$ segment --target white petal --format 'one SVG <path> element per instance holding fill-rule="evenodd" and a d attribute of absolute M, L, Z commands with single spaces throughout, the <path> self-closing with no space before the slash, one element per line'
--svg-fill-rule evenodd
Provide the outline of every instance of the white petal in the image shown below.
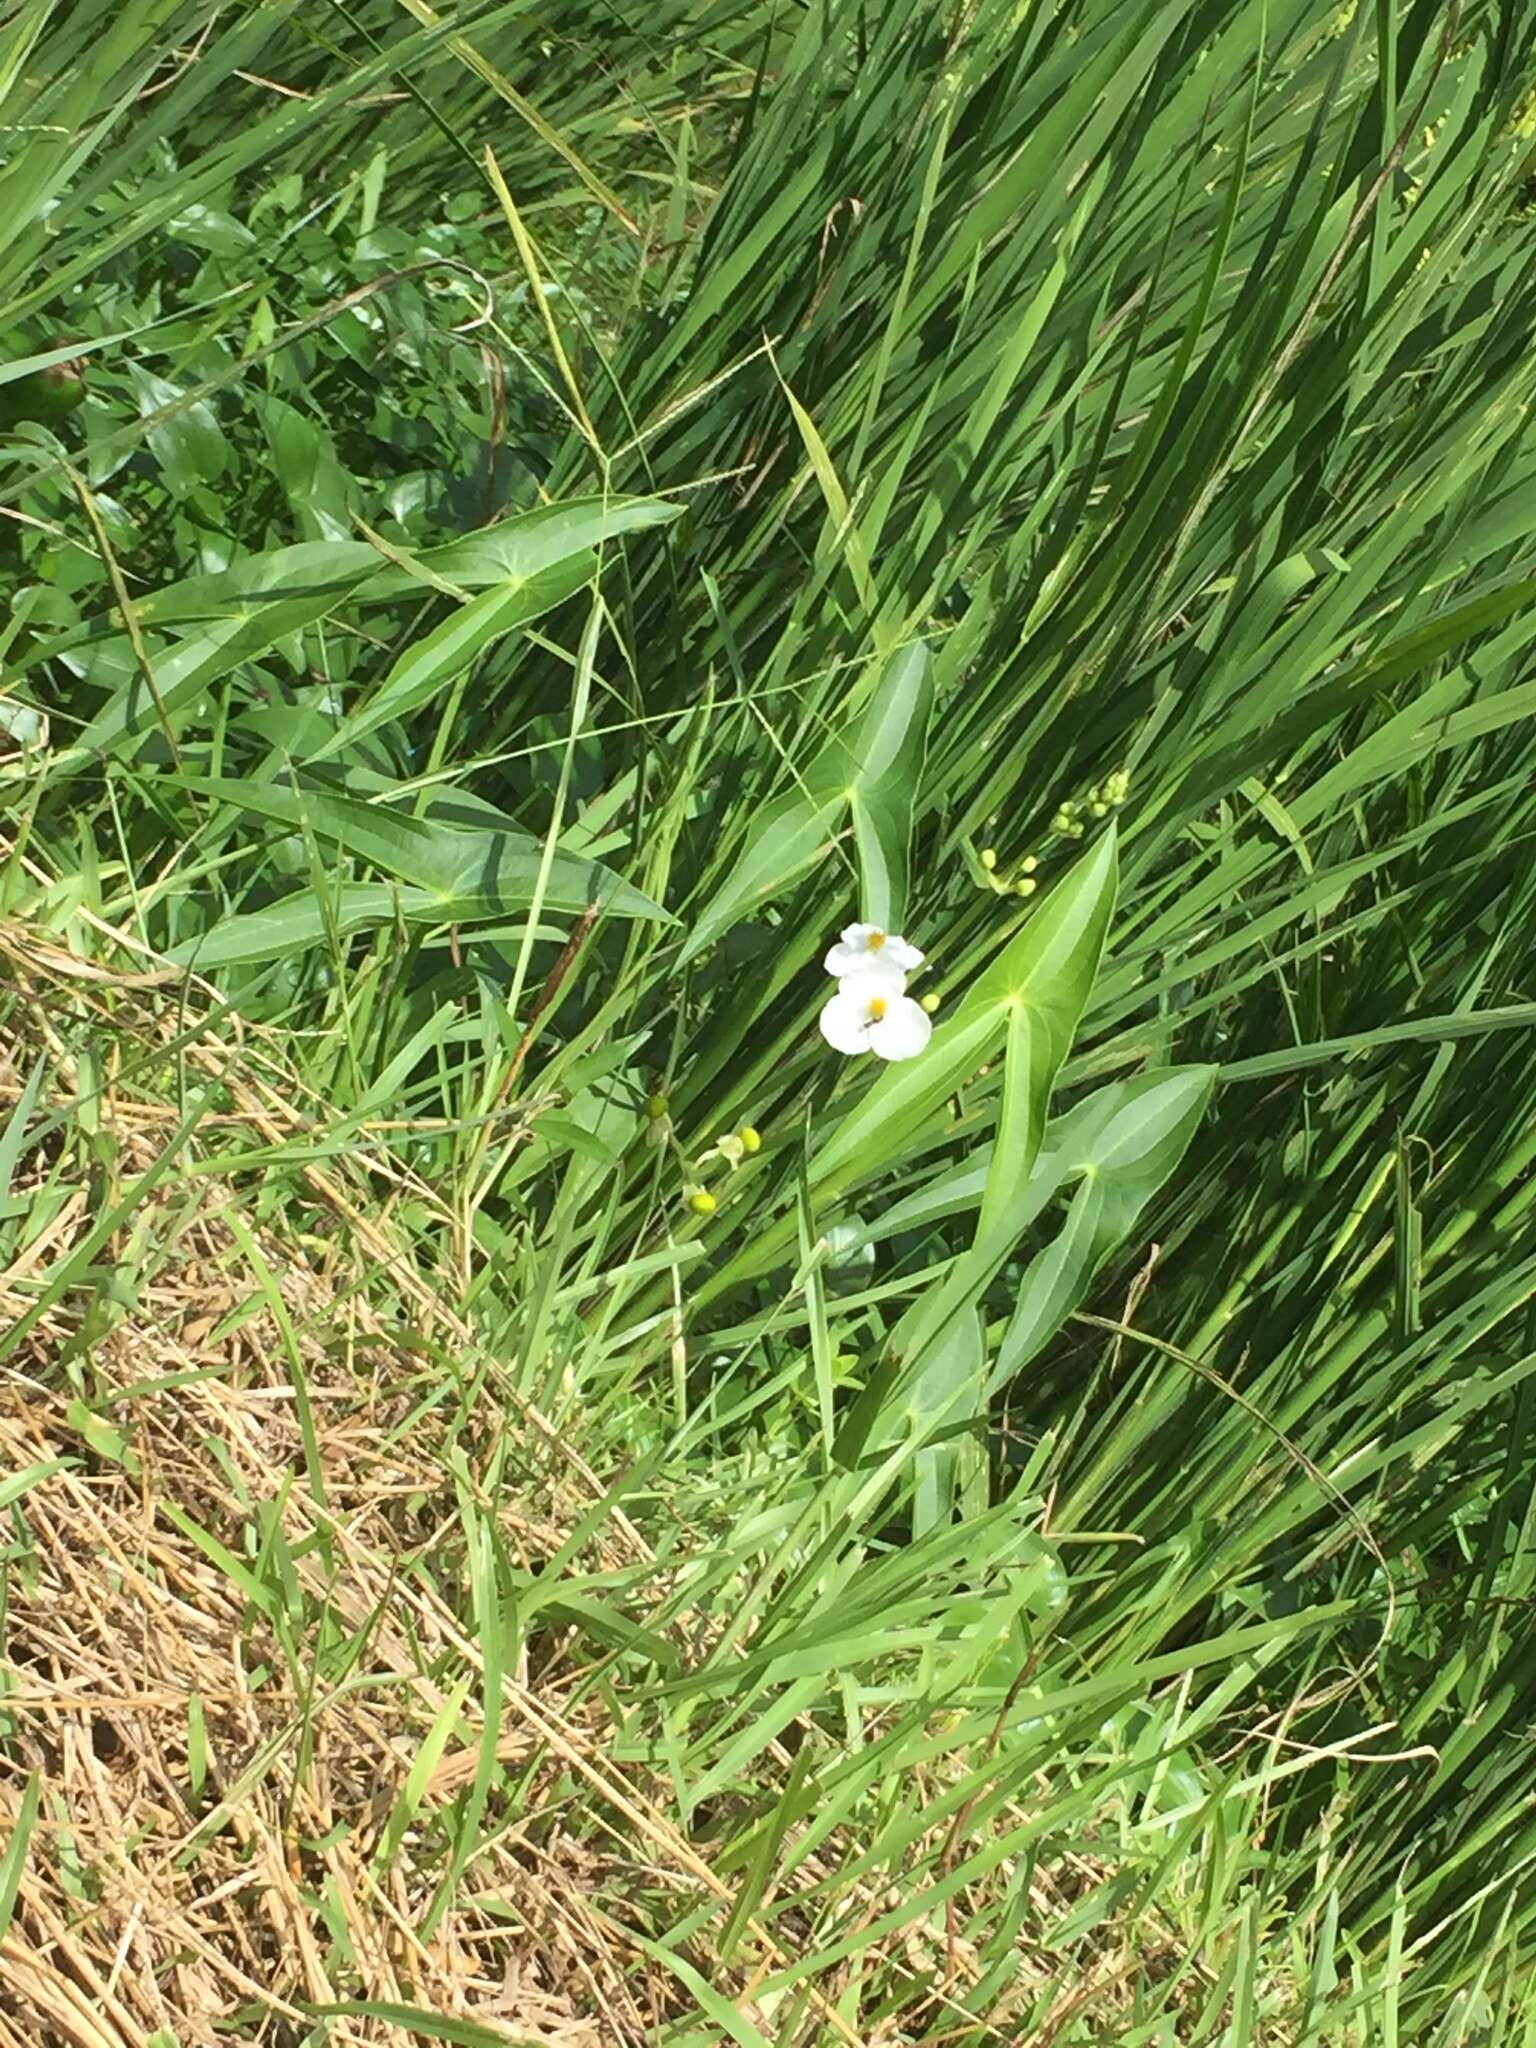
<path fill-rule="evenodd" d="M 932 1033 L 932 1021 L 916 1001 L 903 996 L 890 1001 L 884 1016 L 867 1028 L 868 1046 L 880 1057 L 890 1062 L 914 1058 L 926 1048 Z"/>
<path fill-rule="evenodd" d="M 845 928 L 823 960 L 826 971 L 839 979 L 857 972 L 879 972 L 898 981 L 923 963 L 923 954 L 899 936 L 872 924 L 856 924 Z"/>
<path fill-rule="evenodd" d="M 895 977 L 874 963 L 864 962 L 856 972 L 842 977 L 839 982 L 839 993 L 848 995 L 867 1008 L 877 1002 L 887 1006 L 901 994 L 901 977 Z"/>
<path fill-rule="evenodd" d="M 829 950 L 824 962 L 825 970 L 840 981 L 854 976 L 880 980 L 887 992 L 893 989 L 900 994 L 905 986 L 905 973 L 889 957 L 886 949 L 873 953 L 838 945 Z"/>
<path fill-rule="evenodd" d="M 818 1025 L 824 1038 L 836 1051 L 847 1054 L 860 1054 L 869 1050 L 868 996 L 850 992 L 845 982 L 821 1009 Z"/>

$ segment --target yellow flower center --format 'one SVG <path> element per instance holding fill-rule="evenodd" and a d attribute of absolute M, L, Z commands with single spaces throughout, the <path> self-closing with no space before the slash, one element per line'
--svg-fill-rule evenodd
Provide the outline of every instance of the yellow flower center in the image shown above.
<path fill-rule="evenodd" d="M 871 1000 L 868 1006 L 868 1014 L 867 1021 L 872 1024 L 881 1020 L 886 1014 L 889 1005 L 885 998 L 878 997 Z"/>
<path fill-rule="evenodd" d="M 879 952 L 887 942 L 887 934 L 879 930 L 869 932 L 866 942 L 867 950 L 871 952 Z"/>

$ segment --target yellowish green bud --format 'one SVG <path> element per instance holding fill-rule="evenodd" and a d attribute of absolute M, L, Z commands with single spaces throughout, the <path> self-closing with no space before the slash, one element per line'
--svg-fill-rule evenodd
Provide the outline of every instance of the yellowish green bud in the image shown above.
<path fill-rule="evenodd" d="M 658 1122 L 668 1115 L 669 1106 L 667 1098 L 659 1092 L 649 1097 L 645 1105 L 645 1114 L 652 1122 Z"/>
<path fill-rule="evenodd" d="M 762 1143 L 761 1135 L 756 1128 L 750 1125 L 744 1125 L 738 1133 L 738 1139 L 745 1155 L 753 1155 L 760 1151 Z"/>
<path fill-rule="evenodd" d="M 1024 858 L 1020 864 L 1020 872 L 1026 876 L 1034 874 L 1039 866 L 1036 856 L 1030 855 Z"/>
<path fill-rule="evenodd" d="M 1091 815 L 1097 819 L 1102 818 L 1108 814 L 1109 805 L 1101 800 L 1094 800 L 1090 806 Z"/>
<path fill-rule="evenodd" d="M 1026 878 L 1018 882 L 1015 886 L 1017 894 L 1021 897 L 1027 897 L 1035 893 L 1038 885 L 1034 879 Z"/>
<path fill-rule="evenodd" d="M 716 1212 L 718 1205 L 716 1198 L 707 1189 L 695 1188 L 687 1195 L 687 1206 L 694 1213 L 701 1216 L 707 1216 Z"/>
<path fill-rule="evenodd" d="M 921 1007 L 930 1016 L 936 1013 L 940 1006 L 941 998 L 937 993 L 931 992 L 921 999 Z"/>
<path fill-rule="evenodd" d="M 980 856 L 981 865 L 989 871 L 994 870 L 997 864 L 998 858 L 995 848 L 988 847 L 982 850 Z"/>

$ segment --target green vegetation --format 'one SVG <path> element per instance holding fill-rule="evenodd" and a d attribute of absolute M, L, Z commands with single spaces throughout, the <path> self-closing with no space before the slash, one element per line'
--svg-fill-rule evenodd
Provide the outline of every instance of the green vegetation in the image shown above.
<path fill-rule="evenodd" d="M 1528 0 L 650 0 L 462 0 L 4 0 L 0 14 L 0 1832 L 0 2048 L 955 2044 L 1091 2048 L 1529 2048 L 1536 2039 L 1536 952 L 1536 351 L 1536 7 Z M 860 917 L 921 946 L 932 1042 L 901 1064 L 838 1057 L 817 1032 L 827 946 Z"/>

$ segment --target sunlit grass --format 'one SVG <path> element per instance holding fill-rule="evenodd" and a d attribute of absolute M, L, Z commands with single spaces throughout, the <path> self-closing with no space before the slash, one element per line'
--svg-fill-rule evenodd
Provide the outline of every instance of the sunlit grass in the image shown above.
<path fill-rule="evenodd" d="M 0 50 L 1 388 L 0 1247 L 6 1547 L 0 1582 L 0 2042 L 549 2042 L 1514 2044 L 1530 2033 L 1534 1191 L 1532 368 L 1528 37 L 1499 11 L 1169 4 L 608 11 L 320 5 L 246 12 L 24 1 Z M 920 945 L 935 1037 L 913 1062 L 839 1060 L 816 1033 L 828 942 L 860 915 Z"/>

